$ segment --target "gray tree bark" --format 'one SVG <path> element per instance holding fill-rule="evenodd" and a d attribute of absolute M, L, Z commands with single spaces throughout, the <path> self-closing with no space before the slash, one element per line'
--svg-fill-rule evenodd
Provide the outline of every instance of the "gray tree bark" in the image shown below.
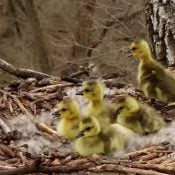
<path fill-rule="evenodd" d="M 148 33 L 153 53 L 153 54 L 156 59 L 169 66 L 174 66 L 175 64 L 175 0 L 150 0 L 147 2 L 146 9 L 146 21 Z"/>

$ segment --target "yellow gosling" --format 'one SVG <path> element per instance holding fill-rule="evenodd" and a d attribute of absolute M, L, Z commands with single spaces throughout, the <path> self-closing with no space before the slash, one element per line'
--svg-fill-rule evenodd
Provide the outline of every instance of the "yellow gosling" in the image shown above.
<path fill-rule="evenodd" d="M 138 73 L 137 80 L 138 78 L 139 87 L 144 93 L 147 97 L 156 99 L 162 102 L 167 103 L 175 102 L 175 89 L 174 91 L 175 85 L 175 78 L 171 72 L 163 67 L 164 66 L 159 63 L 154 59 L 153 59 L 150 48 L 148 44 L 145 40 L 140 40 L 132 43 L 130 48 L 133 56 L 138 58 L 140 62 L 138 69 Z"/>

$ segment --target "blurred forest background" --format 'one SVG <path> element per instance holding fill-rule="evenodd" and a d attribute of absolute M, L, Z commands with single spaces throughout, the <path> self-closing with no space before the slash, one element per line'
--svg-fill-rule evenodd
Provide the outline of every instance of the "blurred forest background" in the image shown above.
<path fill-rule="evenodd" d="M 5 60 L 15 66 L 21 68 L 27 68 L 58 76 L 65 75 L 76 71 L 81 66 L 88 66 L 94 64 L 95 66 L 93 69 L 94 74 L 100 76 L 111 73 L 121 71 L 127 71 L 126 81 L 129 82 L 135 83 L 135 77 L 137 64 L 137 60 L 132 58 L 131 57 L 128 46 L 130 45 L 132 39 L 139 38 L 147 38 L 145 23 L 145 17 L 144 13 L 145 7 L 145 0 L 0 0 L 0 58 Z M 12 80 L 14 77 L 0 70 L 0 78 L 1 84 L 5 84 Z"/>

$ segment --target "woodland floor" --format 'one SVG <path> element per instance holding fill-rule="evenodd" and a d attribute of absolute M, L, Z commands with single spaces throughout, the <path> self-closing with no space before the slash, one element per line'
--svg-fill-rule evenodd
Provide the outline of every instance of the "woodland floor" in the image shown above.
<path fill-rule="evenodd" d="M 66 94 L 65 88 L 71 89 L 79 86 L 82 82 L 77 79 L 70 78 L 65 81 L 59 81 L 48 78 L 39 81 L 35 79 L 29 78 L 31 79 L 14 81 L 7 87 L 0 89 L 0 175 L 31 174 L 65 174 L 121 174 L 133 175 L 137 174 L 144 175 L 160 175 L 175 174 L 175 146 L 170 142 L 163 142 L 158 144 L 148 145 L 128 153 L 116 158 L 97 155 L 87 158 L 81 157 L 72 151 L 69 141 L 59 136 L 54 129 L 54 121 L 51 115 L 51 112 L 57 102 L 63 98 Z M 121 83 L 116 78 L 106 77 L 103 81 L 109 89 L 117 88 L 117 91 L 111 95 L 107 95 L 106 98 L 112 101 L 122 94 L 129 94 L 134 96 L 141 101 L 148 103 L 151 102 L 143 96 L 141 92 L 134 88 L 134 86 Z M 168 122 L 175 120 L 175 107 L 153 102 L 152 105 L 160 111 Z"/>

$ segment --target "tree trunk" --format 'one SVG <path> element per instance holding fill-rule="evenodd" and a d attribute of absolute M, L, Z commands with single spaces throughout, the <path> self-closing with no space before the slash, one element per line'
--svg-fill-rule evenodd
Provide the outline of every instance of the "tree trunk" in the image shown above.
<path fill-rule="evenodd" d="M 175 1 L 173 0 L 152 0 L 148 2 L 146 6 L 146 18 L 147 28 L 152 49 L 154 57 L 158 60 L 165 64 L 169 66 L 174 66 L 175 64 Z"/>

